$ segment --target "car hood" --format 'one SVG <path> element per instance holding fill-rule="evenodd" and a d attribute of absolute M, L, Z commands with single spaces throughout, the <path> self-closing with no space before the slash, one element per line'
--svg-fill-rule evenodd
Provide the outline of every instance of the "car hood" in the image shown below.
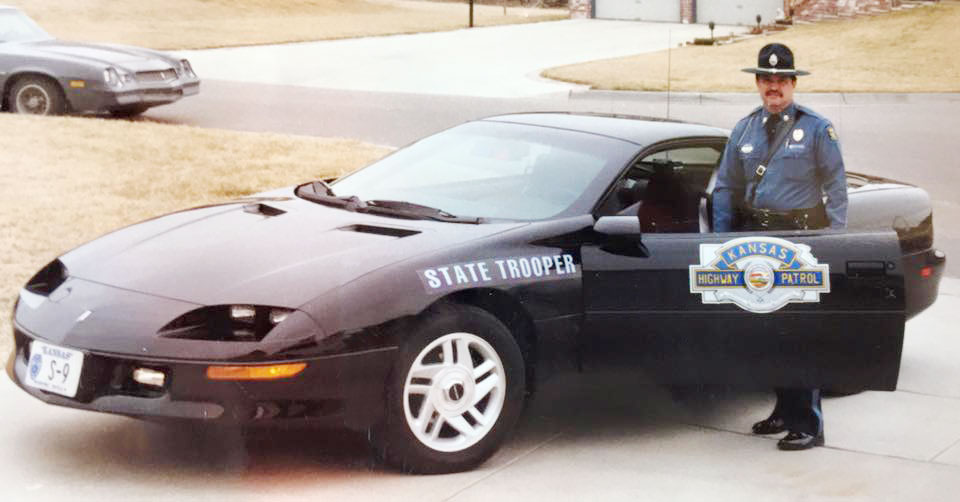
<path fill-rule="evenodd" d="M 146 71 L 166 69 L 171 68 L 171 63 L 158 54 L 150 50 L 133 47 L 64 41 L 55 39 L 23 44 L 33 55 L 64 59 L 82 63 L 119 67 L 129 71 Z"/>
<path fill-rule="evenodd" d="M 515 228 L 524 223 L 482 224 L 464 224 L 390 218 L 353 212 L 324 206 L 293 197 L 251 199 L 182 211 L 127 227 L 84 245 L 60 257 L 71 277 L 165 298 L 205 305 L 234 303 L 271 305 L 295 308 L 324 293 L 379 269 L 425 254 Z"/>

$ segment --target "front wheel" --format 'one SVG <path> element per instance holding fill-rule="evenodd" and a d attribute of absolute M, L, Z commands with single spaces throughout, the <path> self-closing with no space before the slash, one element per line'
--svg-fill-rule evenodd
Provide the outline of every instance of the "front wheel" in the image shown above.
<path fill-rule="evenodd" d="M 10 107 L 13 112 L 22 114 L 45 115 L 59 115 L 65 112 L 65 99 L 59 85 L 50 79 L 32 76 L 28 76 L 19 79 L 13 86 L 10 92 Z"/>
<path fill-rule="evenodd" d="M 515 424 L 522 408 L 525 384 L 523 359 L 517 343 L 508 329 L 493 315 L 479 308 L 470 306 L 452 306 L 427 312 L 401 347 L 388 385 L 386 422 L 377 437 L 375 445 L 386 462 L 404 471 L 422 473 L 440 473 L 466 470 L 481 464 L 494 453 Z"/>

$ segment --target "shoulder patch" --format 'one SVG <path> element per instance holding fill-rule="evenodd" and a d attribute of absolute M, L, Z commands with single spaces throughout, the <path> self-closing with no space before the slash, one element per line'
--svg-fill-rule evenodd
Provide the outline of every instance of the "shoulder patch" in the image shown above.
<path fill-rule="evenodd" d="M 834 127 L 830 126 L 827 129 L 827 133 L 831 140 L 835 142 L 839 139 Z"/>

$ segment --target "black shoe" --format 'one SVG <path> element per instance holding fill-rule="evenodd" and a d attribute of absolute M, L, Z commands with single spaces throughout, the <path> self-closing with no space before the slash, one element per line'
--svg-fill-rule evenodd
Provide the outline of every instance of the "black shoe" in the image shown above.
<path fill-rule="evenodd" d="M 779 440 L 777 445 L 779 449 L 789 451 L 806 450 L 818 446 L 823 446 L 825 442 L 823 433 L 816 435 L 800 432 L 791 431 L 783 439 Z"/>
<path fill-rule="evenodd" d="M 753 434 L 763 435 L 776 434 L 783 432 L 787 430 L 783 419 L 776 417 L 771 417 L 753 424 L 752 429 Z"/>

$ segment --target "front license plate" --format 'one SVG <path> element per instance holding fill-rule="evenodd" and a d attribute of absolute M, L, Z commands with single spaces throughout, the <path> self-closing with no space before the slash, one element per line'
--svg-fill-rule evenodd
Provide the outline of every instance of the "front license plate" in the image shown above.
<path fill-rule="evenodd" d="M 30 350 L 31 356 L 25 383 L 30 386 L 72 398 L 76 395 L 83 364 L 83 353 L 79 351 L 48 344 L 40 341 L 32 341 Z"/>

